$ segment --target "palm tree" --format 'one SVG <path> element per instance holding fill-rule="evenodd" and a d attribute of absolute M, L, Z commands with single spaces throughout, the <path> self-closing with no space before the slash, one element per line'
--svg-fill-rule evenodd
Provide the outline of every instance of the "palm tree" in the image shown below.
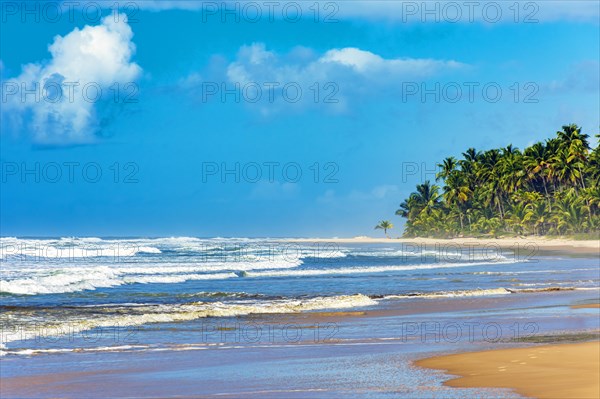
<path fill-rule="evenodd" d="M 585 149 L 589 150 L 589 143 L 587 140 L 590 136 L 586 134 L 581 134 L 581 129 L 575 124 L 571 124 L 562 126 L 563 131 L 557 131 L 557 137 L 560 142 L 562 146 L 569 148 L 574 142 L 580 142 Z"/>
<path fill-rule="evenodd" d="M 594 218 L 596 211 L 600 210 L 600 186 L 595 186 L 588 188 L 584 189 L 581 194 L 582 194 L 583 198 L 586 203 L 587 208 L 590 214 L 590 218 Z"/>
<path fill-rule="evenodd" d="M 458 214 L 461 230 L 465 229 L 463 219 L 466 210 L 465 207 L 468 202 L 472 192 L 462 179 L 460 174 L 456 173 L 451 173 L 446 178 L 446 184 L 444 187 L 444 198 L 447 204 Z"/>
<path fill-rule="evenodd" d="M 581 141 L 573 141 L 569 147 L 569 158 L 571 161 L 575 161 L 575 164 L 578 170 L 580 177 L 581 184 L 583 189 L 585 189 L 585 182 L 584 175 L 582 169 L 586 161 L 588 153 L 588 150 Z"/>
<path fill-rule="evenodd" d="M 583 199 L 575 195 L 575 191 L 571 189 L 566 191 L 557 199 L 554 217 L 556 224 L 556 230 L 560 233 L 577 233 L 585 230 L 586 224 L 584 214 Z"/>
<path fill-rule="evenodd" d="M 596 135 L 599 142 L 596 148 L 591 151 L 588 160 L 588 165 L 586 169 L 586 173 L 589 177 L 589 181 L 591 185 L 600 186 L 600 134 Z"/>
<path fill-rule="evenodd" d="M 473 148 L 468 148 L 467 151 L 462 154 L 465 159 L 466 160 L 463 161 L 472 163 L 477 162 L 480 156 L 480 153 L 478 152 Z"/>
<path fill-rule="evenodd" d="M 486 206 L 493 206 L 497 208 L 502 220 L 504 217 L 504 211 L 503 207 L 504 195 L 502 176 L 502 172 L 500 168 L 500 151 L 493 149 L 485 152 L 481 157 L 481 162 L 482 166 L 480 170 L 478 179 L 480 182 L 480 186 L 483 191 L 483 196 Z"/>
<path fill-rule="evenodd" d="M 481 153 L 477 151 L 473 148 L 469 148 L 466 152 L 462 153 L 464 159 L 458 162 L 461 168 L 461 170 L 466 176 L 466 180 L 469 184 L 470 189 L 473 189 L 477 182 L 477 174 L 479 167 L 479 161 L 481 157 Z"/>
<path fill-rule="evenodd" d="M 435 185 L 431 185 L 429 179 L 422 184 L 417 185 L 414 199 L 416 203 L 420 208 L 420 212 L 430 213 L 434 209 L 440 208 L 440 201 L 439 186 Z"/>
<path fill-rule="evenodd" d="M 530 183 L 532 183 L 534 188 L 539 178 L 542 184 L 547 202 L 551 212 L 551 204 L 547 185 L 548 175 L 548 168 L 549 168 L 552 156 L 548 148 L 542 142 L 538 142 L 525 150 L 524 155 L 524 164 Z"/>
<path fill-rule="evenodd" d="M 515 192 L 525 184 L 526 174 L 521 153 L 510 146 L 505 149 L 501 159 L 498 161 L 498 165 L 501 175 L 500 183 L 504 190 L 509 194 Z"/>
<path fill-rule="evenodd" d="M 447 179 L 450 174 L 456 170 L 457 164 L 456 159 L 453 157 L 449 157 L 445 159 L 444 160 L 442 164 L 437 164 L 437 165 L 441 170 L 436 175 L 436 181 L 440 179 Z"/>
<path fill-rule="evenodd" d="M 581 162 L 577 159 L 571 156 L 569 149 L 565 147 L 559 148 L 557 154 L 552 159 L 552 165 L 554 170 L 554 174 L 560 183 L 568 186 L 570 185 L 575 187 L 578 179 L 581 178 Z"/>
<path fill-rule="evenodd" d="M 521 234 L 525 231 L 525 227 L 530 219 L 530 215 L 529 211 L 530 205 L 523 202 L 519 202 L 512 206 L 509 212 L 511 225 L 516 234 Z"/>
<path fill-rule="evenodd" d="M 393 228 L 393 224 L 390 222 L 386 220 L 382 220 L 384 221 L 380 221 L 378 225 L 375 226 L 375 229 L 383 229 L 386 236 L 387 238 L 387 230 Z"/>
<path fill-rule="evenodd" d="M 528 223 L 529 221 L 533 228 L 533 234 L 543 235 L 545 231 L 545 226 L 546 222 L 549 217 L 549 214 L 546 209 L 546 202 L 538 202 L 529 205 L 527 210 L 526 217 Z"/>

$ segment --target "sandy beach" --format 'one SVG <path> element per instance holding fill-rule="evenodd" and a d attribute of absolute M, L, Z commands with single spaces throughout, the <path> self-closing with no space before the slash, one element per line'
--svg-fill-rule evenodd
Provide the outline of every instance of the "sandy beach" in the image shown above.
<path fill-rule="evenodd" d="M 538 346 L 467 353 L 436 357 L 418 361 L 416 365 L 429 368 L 444 370 L 449 374 L 461 376 L 445 382 L 447 386 L 468 388 L 477 387 L 489 387 L 512 388 L 524 396 L 549 399 L 568 398 L 600 398 L 600 341 L 582 343 Z"/>
<path fill-rule="evenodd" d="M 578 240 L 566 238 L 532 237 L 490 238 L 455 238 L 449 239 L 427 238 L 381 238 L 361 236 L 362 237 L 344 238 L 309 238 L 291 239 L 292 242 L 314 242 L 348 244 L 354 243 L 359 244 L 380 244 L 385 243 L 412 244 L 417 246 L 436 247 L 481 248 L 487 248 L 491 249 L 496 248 L 527 252 L 533 256 L 542 252 L 557 252 L 575 255 L 596 255 L 600 256 L 600 240 Z"/>

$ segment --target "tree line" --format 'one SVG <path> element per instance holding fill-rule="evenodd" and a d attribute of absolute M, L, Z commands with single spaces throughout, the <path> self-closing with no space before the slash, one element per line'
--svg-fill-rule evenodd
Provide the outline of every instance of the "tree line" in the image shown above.
<path fill-rule="evenodd" d="M 532 145 L 522 151 L 510 145 L 504 148 L 481 151 L 470 148 L 463 153 L 460 160 L 450 156 L 438 164 L 439 170 L 434 184 L 429 181 L 417 185 L 416 190 L 401 204 L 396 214 L 407 219 L 404 236 L 411 237 L 434 237 L 524 235 L 559 235 L 585 233 L 595 233 L 600 231 L 600 157 L 599 145 L 592 149 L 587 135 L 575 124 L 562 127 L 555 137 Z"/>

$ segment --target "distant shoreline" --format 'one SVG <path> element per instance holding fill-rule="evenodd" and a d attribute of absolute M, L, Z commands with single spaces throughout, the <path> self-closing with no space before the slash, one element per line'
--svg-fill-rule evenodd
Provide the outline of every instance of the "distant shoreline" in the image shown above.
<path fill-rule="evenodd" d="M 578 255 L 596 255 L 600 256 L 600 240 L 579 240 L 567 238 L 532 237 L 492 238 L 454 238 L 450 239 L 426 238 L 378 238 L 362 236 L 361 237 L 345 238 L 308 238 L 290 239 L 287 241 L 296 242 L 321 242 L 347 244 L 355 243 L 358 244 L 378 244 L 382 243 L 391 244 L 412 244 L 422 246 L 452 246 L 482 248 L 487 247 L 491 248 L 493 247 L 512 250 L 531 250 L 533 255 L 538 252 L 555 252 Z"/>

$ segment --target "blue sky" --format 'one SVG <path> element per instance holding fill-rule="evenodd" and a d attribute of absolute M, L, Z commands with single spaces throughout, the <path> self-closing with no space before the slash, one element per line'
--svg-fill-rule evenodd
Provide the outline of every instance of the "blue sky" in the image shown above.
<path fill-rule="evenodd" d="M 590 135 L 597 134 L 600 124 L 598 2 L 520 2 L 517 17 L 509 2 L 501 2 L 503 15 L 496 23 L 476 8 L 471 22 L 464 8 L 459 22 L 441 2 L 436 15 L 425 14 L 416 2 L 360 2 L 320 3 L 319 21 L 315 23 L 313 2 L 293 2 L 286 17 L 277 8 L 271 21 L 265 2 L 252 3 L 264 13 L 255 23 L 249 9 L 224 16 L 219 3 L 145 1 L 114 12 L 103 8 L 103 19 L 74 8 L 72 22 L 67 12 L 55 15 L 40 9 L 38 18 L 2 3 L 0 66 L 2 95 L 0 234 L 4 236 L 130 236 L 341 236 L 372 235 L 377 220 L 391 219 L 400 235 L 402 220 L 393 213 L 422 177 L 431 179 L 435 163 L 447 156 L 457 156 L 468 147 L 483 149 L 511 144 L 521 147 L 549 137 L 565 123 L 578 123 Z M 21 92 L 36 82 L 47 89 L 45 99 Z M 298 21 L 291 21 L 297 4 L 304 14 Z M 57 102 L 53 88 L 63 90 Z M 220 174 L 238 167 L 240 173 Z M 322 21 L 331 12 L 334 20 Z"/>

